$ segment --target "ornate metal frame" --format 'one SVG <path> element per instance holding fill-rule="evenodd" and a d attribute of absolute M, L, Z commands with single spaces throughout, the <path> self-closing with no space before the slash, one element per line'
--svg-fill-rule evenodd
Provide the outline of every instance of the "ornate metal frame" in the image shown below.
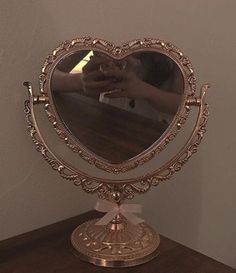
<path fill-rule="evenodd" d="M 38 96 L 38 103 L 43 102 L 45 111 L 51 123 L 59 136 L 73 152 L 78 153 L 80 157 L 102 170 L 116 174 L 123 173 L 142 165 L 153 158 L 156 155 L 165 149 L 168 144 L 173 140 L 185 122 L 188 116 L 190 110 L 189 103 L 195 99 L 196 85 L 196 78 L 190 60 L 175 46 L 168 42 L 152 38 L 148 38 L 135 40 L 125 43 L 120 46 L 116 46 L 112 43 L 101 39 L 95 39 L 88 37 L 83 37 L 64 42 L 60 45 L 47 57 L 42 69 L 39 79 L 40 79 L 40 88 L 41 96 Z M 113 164 L 89 151 L 66 129 L 55 108 L 53 101 L 51 89 L 51 80 L 52 74 L 57 64 L 65 57 L 81 49 L 92 50 L 96 50 L 107 54 L 115 59 L 120 59 L 135 52 L 142 51 L 154 51 L 162 53 L 166 55 L 175 61 L 179 67 L 183 75 L 184 81 L 184 92 L 182 102 L 172 122 L 161 138 L 151 145 L 147 150 L 132 158 L 119 164 Z"/>
<path fill-rule="evenodd" d="M 200 96 L 187 101 L 187 107 L 193 106 L 198 107 L 198 117 L 193 132 L 184 146 L 172 159 L 156 170 L 145 175 L 134 178 L 122 180 L 106 179 L 104 178 L 101 182 L 101 179 L 92 176 L 74 168 L 57 156 L 54 153 L 47 145 L 38 127 L 34 112 L 34 106 L 39 103 L 39 101 L 45 102 L 48 100 L 44 97 L 33 96 L 32 86 L 28 81 L 23 84 L 28 87 L 29 95 L 29 100 L 26 100 L 24 110 L 29 132 L 35 145 L 37 151 L 41 153 L 44 159 L 51 165 L 52 169 L 58 172 L 62 178 L 72 181 L 76 186 L 80 186 L 86 193 L 98 193 L 99 198 L 112 200 L 116 202 L 126 199 L 132 199 L 136 193 L 145 193 L 153 186 L 157 186 L 161 182 L 166 181 L 172 177 L 174 173 L 179 171 L 182 167 L 196 151 L 201 141 L 206 130 L 206 125 L 209 113 L 207 104 L 204 99 L 206 92 L 209 87 L 208 83 L 202 86 Z"/>
<path fill-rule="evenodd" d="M 24 110 L 29 132 L 37 150 L 54 170 L 58 172 L 61 177 L 73 182 L 75 186 L 80 186 L 86 193 L 97 193 L 99 197 L 117 203 L 118 207 L 126 199 L 132 199 L 136 193 L 140 194 L 146 192 L 152 187 L 171 178 L 176 172 L 180 171 L 183 166 L 197 150 L 205 132 L 209 113 L 208 105 L 205 101 L 205 95 L 209 85 L 204 83 L 200 90 L 200 94 L 196 96 L 196 81 L 190 61 L 176 47 L 169 43 L 154 39 L 133 40 L 118 47 L 104 40 L 88 38 L 78 38 L 71 41 L 67 41 L 54 50 L 52 54 L 47 57 L 40 76 L 40 87 L 41 95 L 34 95 L 30 81 L 24 83 L 29 92 L 29 100 L 25 101 Z M 110 164 L 83 148 L 64 127 L 55 110 L 50 89 L 50 81 L 53 70 L 62 57 L 81 48 L 100 50 L 117 59 L 124 57 L 134 51 L 152 49 L 171 57 L 179 66 L 184 76 L 185 88 L 184 98 L 175 118 L 159 142 L 155 142 L 150 148 L 139 155 L 120 164 Z M 96 226 L 96 220 L 85 222 L 74 230 L 71 237 L 72 244 L 79 254 L 80 258 L 97 265 L 108 267 L 123 267 L 137 265 L 153 259 L 159 252 L 160 236 L 145 223 L 134 225 L 128 221 L 118 212 L 114 219 L 104 226 Z M 102 179 L 92 176 L 73 167 L 55 154 L 48 146 L 40 132 L 35 116 L 34 109 L 36 104 L 42 104 L 51 123 L 58 134 L 73 151 L 78 153 L 84 160 L 105 171 L 117 174 L 121 172 L 125 172 L 145 163 L 163 150 L 175 137 L 185 122 L 192 106 L 198 108 L 198 114 L 194 128 L 185 144 L 174 157 L 157 169 L 139 177 L 127 179 Z"/>

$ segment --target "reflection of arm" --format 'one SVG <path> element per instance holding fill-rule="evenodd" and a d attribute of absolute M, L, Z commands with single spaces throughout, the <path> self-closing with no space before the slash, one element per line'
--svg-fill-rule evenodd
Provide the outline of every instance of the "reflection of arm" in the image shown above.
<path fill-rule="evenodd" d="M 82 83 L 81 74 L 72 74 L 63 72 L 57 69 L 54 72 L 52 79 L 52 87 L 54 91 L 59 92 L 83 92 L 83 87 Z"/>
<path fill-rule="evenodd" d="M 82 74 L 77 73 L 75 74 L 71 74 L 70 71 L 87 55 L 89 51 L 87 50 L 83 50 L 81 51 L 75 52 L 75 53 L 63 59 L 57 66 L 54 72 L 52 79 L 52 87 L 54 91 L 61 92 L 82 92 L 83 88 L 82 80 Z"/>
<path fill-rule="evenodd" d="M 146 100 L 156 109 L 161 112 L 170 114 L 174 114 L 176 113 L 181 102 L 181 95 L 176 93 L 167 92 L 157 88 L 148 84 L 145 88 Z"/>
<path fill-rule="evenodd" d="M 156 108 L 160 111 L 164 113 L 170 114 L 174 114 L 176 113 L 181 102 L 182 98 L 181 94 L 183 93 L 184 86 L 183 77 L 180 70 L 176 67 L 173 74 L 168 87 L 166 88 L 167 90 L 164 89 L 154 88 L 155 90 L 150 89 L 148 100 L 151 105 Z M 154 86 L 149 86 L 152 87 Z"/>
<path fill-rule="evenodd" d="M 61 93 L 69 93 L 73 92 L 81 94 L 98 100 L 101 92 L 108 84 L 107 80 L 101 81 L 103 80 L 97 81 L 93 80 L 93 76 L 94 77 L 96 78 L 97 74 L 101 75 L 100 74 L 99 72 L 94 72 L 86 74 L 82 73 L 74 73 L 76 74 L 66 73 L 61 71 L 57 69 L 56 71 L 55 69 L 52 79 L 52 89 L 54 92 Z"/>
<path fill-rule="evenodd" d="M 106 75 L 116 77 L 119 81 L 109 84 L 109 90 L 111 90 L 111 93 L 107 93 L 105 96 L 109 98 L 115 98 L 126 97 L 130 99 L 143 99 L 145 100 L 156 109 L 161 112 L 169 114 L 175 114 L 180 104 L 182 98 L 181 97 L 182 89 L 174 85 L 175 89 L 171 88 L 171 92 L 166 88 L 159 88 L 143 81 L 135 74 L 131 72 L 123 71 L 114 71 L 110 72 L 106 72 Z"/>
<path fill-rule="evenodd" d="M 78 58 L 81 54 L 76 57 L 76 62 L 73 54 L 72 57 L 74 58 L 66 58 L 66 63 L 64 59 L 62 64 L 55 69 L 52 79 L 52 87 L 54 91 L 61 92 L 75 92 L 84 93 L 84 95 L 92 97 L 98 99 L 101 92 L 105 90 L 110 80 L 104 78 L 104 76 L 100 70 L 100 66 L 108 61 L 107 59 L 102 56 L 96 56 L 91 58 L 84 67 L 83 65 L 82 73 L 69 73 L 74 66 L 78 63 Z"/>

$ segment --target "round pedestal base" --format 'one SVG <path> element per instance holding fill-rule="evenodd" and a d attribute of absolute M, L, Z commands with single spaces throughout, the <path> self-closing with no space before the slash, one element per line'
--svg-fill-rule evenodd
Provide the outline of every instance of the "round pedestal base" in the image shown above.
<path fill-rule="evenodd" d="M 99 266 L 110 267 L 126 267 L 138 265 L 147 262 L 157 256 L 159 252 L 160 237 L 156 232 L 145 223 L 134 225 L 127 222 L 119 224 L 110 224 L 103 226 L 99 225 L 95 225 L 98 219 L 94 219 L 86 222 L 77 227 L 73 232 L 71 236 L 71 241 L 74 248 L 78 251 L 78 255 L 81 259 Z"/>

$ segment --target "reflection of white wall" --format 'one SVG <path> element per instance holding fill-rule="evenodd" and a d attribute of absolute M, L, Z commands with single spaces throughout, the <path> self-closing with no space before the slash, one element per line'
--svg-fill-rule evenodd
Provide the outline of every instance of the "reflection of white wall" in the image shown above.
<path fill-rule="evenodd" d="M 0 240 L 71 216 L 91 208 L 94 200 L 88 202 L 87 196 L 71 185 L 63 181 L 54 173 L 33 149 L 32 143 L 26 131 L 22 107 L 26 92 L 22 85 L 23 80 L 32 80 L 36 87 L 39 70 L 45 57 L 60 41 L 77 36 L 88 35 L 104 38 L 116 42 L 124 41 L 138 37 L 151 36 L 171 41 L 180 47 L 192 60 L 200 83 L 208 81 L 212 83 L 212 90 L 208 97 L 211 107 L 211 115 L 207 136 L 199 152 L 183 170 L 170 182 L 139 198 L 145 206 L 146 219 L 164 234 L 225 263 L 236 267 L 236 224 L 235 183 L 236 173 L 234 165 L 236 151 L 235 146 L 235 85 L 236 63 L 235 52 L 236 41 L 234 32 L 236 2 L 232 0 L 224 1 L 192 1 L 191 5 L 187 0 L 172 1 L 156 0 L 138 1 L 132 0 L 111 1 L 89 0 L 85 1 L 73 0 L 10 1 L 2 0 L 0 11 L 0 37 L 1 113 L 1 147 L 0 224 Z"/>

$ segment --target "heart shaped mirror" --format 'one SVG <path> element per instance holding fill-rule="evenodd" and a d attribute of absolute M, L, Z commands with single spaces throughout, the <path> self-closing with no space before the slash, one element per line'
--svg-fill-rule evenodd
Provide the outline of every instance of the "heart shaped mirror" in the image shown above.
<path fill-rule="evenodd" d="M 81 145 L 101 158 L 115 164 L 124 162 L 142 153 L 159 140 L 173 120 L 181 103 L 183 90 L 183 79 L 181 71 L 175 62 L 169 57 L 158 52 L 146 51 L 131 54 L 120 60 L 116 60 L 105 54 L 98 51 L 79 50 L 74 53 L 62 59 L 55 68 L 51 80 L 52 97 L 58 114 L 67 129 Z"/>
<path fill-rule="evenodd" d="M 29 131 L 37 150 L 50 165 L 62 177 L 81 187 L 86 193 L 97 193 L 100 200 L 96 205 L 96 210 L 107 213 L 99 220 L 95 219 L 83 223 L 74 230 L 71 237 L 71 243 L 82 259 L 101 266 L 118 267 L 133 266 L 149 261 L 159 254 L 160 237 L 151 227 L 132 213 L 140 213 L 141 209 L 138 204 L 123 204 L 124 200 L 131 199 L 137 194 L 145 193 L 153 187 L 171 178 L 175 172 L 179 171 L 182 167 L 197 150 L 205 132 L 208 115 L 208 105 L 203 98 L 209 85 L 203 85 L 198 96 L 196 93 L 196 80 L 191 63 L 187 57 L 176 47 L 170 43 L 155 39 L 139 39 L 117 46 L 104 40 L 85 37 L 64 42 L 47 57 L 40 75 L 40 95 L 34 95 L 31 83 L 25 82 L 29 92 L 29 100 L 25 101 L 25 113 Z M 39 126 L 41 118 L 37 119 L 36 109 L 44 109 L 51 124 Z M 186 130 L 186 121 L 192 107 L 196 109 L 195 114 L 190 116 L 191 130 Z M 184 124 L 184 135 L 179 135 L 181 143 L 172 142 Z M 167 150 L 159 154 L 168 146 Z"/>
<path fill-rule="evenodd" d="M 187 114 L 187 110 L 184 105 L 187 96 L 193 93 L 194 84 L 187 84 L 188 75 L 181 60 L 181 53 L 177 50 L 166 50 L 159 40 L 152 40 L 152 44 L 146 44 L 137 40 L 129 43 L 121 48 L 103 40 L 92 40 L 88 38 L 75 39 L 71 42 L 66 42 L 54 51 L 52 55 L 46 60 L 41 77 L 41 92 L 49 97 L 49 104 L 46 112 L 60 137 L 64 139 L 68 146 L 85 160 L 103 170 L 115 173 L 128 171 L 149 160 L 156 154 L 163 150 L 177 133 Z M 171 43 L 164 46 L 172 47 Z M 166 140 L 167 135 L 171 136 Z"/>

